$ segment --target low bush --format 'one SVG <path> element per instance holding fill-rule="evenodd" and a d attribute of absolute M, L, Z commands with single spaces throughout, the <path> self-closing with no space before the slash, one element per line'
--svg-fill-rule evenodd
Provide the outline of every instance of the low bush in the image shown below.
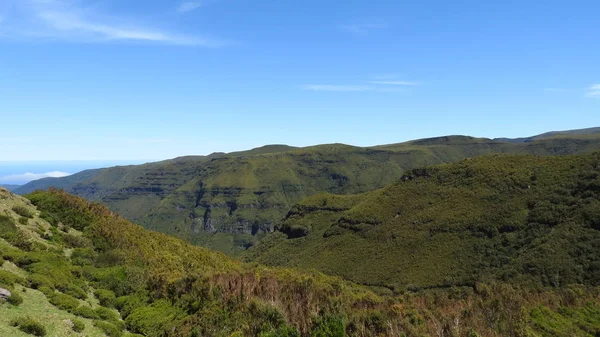
<path fill-rule="evenodd" d="M 96 297 L 99 301 L 102 306 L 110 308 L 114 308 L 116 304 L 116 297 L 114 292 L 110 290 L 102 289 L 95 289 L 94 293 Z"/>
<path fill-rule="evenodd" d="M 12 273 L 4 270 L 0 270 L 0 284 L 3 284 L 9 286 L 15 286 L 13 285 L 17 283 L 22 285 L 25 281 L 23 278 Z"/>
<path fill-rule="evenodd" d="M 84 331 L 85 330 L 85 326 L 84 322 L 78 319 L 73 319 L 71 320 L 72 324 L 72 330 L 75 332 L 79 333 Z"/>
<path fill-rule="evenodd" d="M 28 218 L 33 218 L 34 215 L 32 211 L 31 211 L 26 207 L 19 205 L 15 206 L 12 209 L 15 213 L 23 217 Z"/>
<path fill-rule="evenodd" d="M 100 319 L 109 321 L 113 321 L 118 322 L 120 318 L 118 313 L 115 311 L 105 307 L 99 307 L 94 310 Z"/>
<path fill-rule="evenodd" d="M 91 242 L 86 238 L 85 237 L 71 234 L 62 234 L 61 236 L 63 241 L 67 247 L 72 248 L 82 248 L 91 246 Z"/>
<path fill-rule="evenodd" d="M 122 329 L 121 329 L 114 324 L 108 322 L 97 320 L 92 324 L 104 332 L 107 336 L 112 337 L 121 337 L 123 334 Z"/>
<path fill-rule="evenodd" d="M 35 289 L 39 289 L 43 287 L 51 289 L 54 289 L 54 284 L 49 278 L 44 275 L 35 273 L 36 274 L 31 274 L 28 278 L 29 284 L 31 288 Z"/>
<path fill-rule="evenodd" d="M 79 307 L 80 303 L 77 299 L 69 295 L 64 294 L 57 292 L 55 292 L 48 297 L 49 302 L 58 308 L 69 312 L 73 312 Z"/>
<path fill-rule="evenodd" d="M 7 302 L 13 305 L 18 306 L 23 303 L 23 298 L 17 292 L 13 291 L 11 294 L 11 296 L 7 298 Z"/>
<path fill-rule="evenodd" d="M 98 314 L 90 307 L 86 305 L 82 305 L 75 309 L 72 313 L 75 315 L 85 318 L 92 319 L 96 319 L 98 318 Z"/>
<path fill-rule="evenodd" d="M 13 327 L 17 327 L 25 333 L 40 337 L 46 336 L 46 330 L 44 326 L 30 317 L 21 317 L 12 321 L 11 324 Z"/>

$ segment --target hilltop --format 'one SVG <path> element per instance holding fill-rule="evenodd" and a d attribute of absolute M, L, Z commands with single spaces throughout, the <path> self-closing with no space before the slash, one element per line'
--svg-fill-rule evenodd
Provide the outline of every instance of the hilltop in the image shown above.
<path fill-rule="evenodd" d="M 403 289 L 448 287 L 455 285 L 469 285 L 482 280 L 499 280 L 538 286 L 559 286 L 570 283 L 600 285 L 600 190 L 600 153 L 573 156 L 534 156 L 492 155 L 473 158 L 454 163 L 412 170 L 397 181 L 381 189 L 358 195 L 319 194 L 308 198 L 292 208 L 276 231 L 246 253 L 246 260 L 272 265 L 315 269 L 366 285 L 381 286 L 398 292 Z"/>
<path fill-rule="evenodd" d="M 407 171 L 424 166 L 454 162 L 465 158 L 494 153 L 549 155 L 564 155 L 590 152 L 600 148 L 600 134 L 584 131 L 570 132 L 568 136 L 543 137 L 526 142 L 513 142 L 463 136 L 448 136 L 366 148 L 337 144 L 331 144 L 300 148 L 276 145 L 227 154 L 215 153 L 208 156 L 192 156 L 148 164 L 86 171 L 68 177 L 35 181 L 16 190 L 20 195 L 54 186 L 92 201 L 102 202 L 128 219 L 148 228 L 180 237 L 194 243 L 235 255 L 254 245 L 274 229 L 275 224 L 299 201 L 314 194 L 325 192 L 342 195 L 367 192 L 384 186 L 398 179 Z"/>
<path fill-rule="evenodd" d="M 364 287 L 321 273 L 244 264 L 225 256 L 160 233 L 148 231 L 123 219 L 106 208 L 56 190 L 31 194 L 27 200 L 0 189 L 0 288 L 9 289 L 13 295 L 7 302 L 0 301 L 0 335 L 26 337 L 29 333 L 43 336 L 178 337 L 202 336 L 313 337 L 437 336 L 441 334 L 453 336 L 592 336 L 600 332 L 600 291 L 595 287 L 566 283 L 554 288 L 533 288 L 512 283 L 477 283 L 472 286 L 392 294 L 377 294 Z"/>

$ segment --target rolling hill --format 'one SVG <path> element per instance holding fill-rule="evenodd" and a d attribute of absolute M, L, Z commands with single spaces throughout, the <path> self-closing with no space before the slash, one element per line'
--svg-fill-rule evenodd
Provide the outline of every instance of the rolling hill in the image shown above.
<path fill-rule="evenodd" d="M 341 144 L 332 144 L 301 148 L 276 145 L 231 154 L 217 153 L 207 156 L 184 157 L 150 164 L 86 171 L 64 178 L 38 180 L 16 190 L 20 195 L 54 186 L 93 201 L 100 201 L 129 219 L 147 228 L 184 238 L 189 241 L 235 255 L 254 245 L 268 233 L 272 232 L 275 225 L 298 201 L 317 193 L 351 194 L 365 192 L 382 187 L 396 180 L 409 170 L 430 165 L 453 162 L 466 158 L 493 153 L 549 155 L 563 155 L 589 152 L 600 149 L 600 134 L 582 131 L 521 142 L 513 142 L 463 136 L 447 136 L 368 148 L 355 147 Z"/>
<path fill-rule="evenodd" d="M 315 272 L 243 264 L 226 256 L 163 234 L 146 230 L 123 219 L 106 208 L 56 190 L 37 192 L 22 198 L 0 188 L 0 287 L 12 294 L 7 300 L 0 300 L 0 335 L 20 337 L 35 336 L 182 337 L 200 336 L 217 337 L 282 337 L 471 336 L 594 336 L 600 333 L 600 290 L 595 286 L 595 275 L 572 284 L 568 278 L 552 287 L 541 287 L 519 282 L 515 278 L 499 283 L 477 282 L 469 286 L 415 291 L 431 282 L 419 283 L 410 291 L 376 293 L 366 288 L 338 278 Z M 435 245 L 437 240 L 423 243 Z"/>

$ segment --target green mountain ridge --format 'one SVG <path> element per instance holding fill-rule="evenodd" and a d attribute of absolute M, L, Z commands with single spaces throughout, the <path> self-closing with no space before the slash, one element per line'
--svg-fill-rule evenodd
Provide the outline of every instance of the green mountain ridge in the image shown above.
<path fill-rule="evenodd" d="M 275 145 L 230 154 L 216 153 L 206 156 L 193 156 L 142 165 L 87 171 L 64 178 L 35 181 L 16 190 L 20 195 L 54 186 L 93 201 L 100 201 L 127 218 L 147 228 L 184 238 L 188 241 L 235 255 L 254 245 L 274 229 L 275 224 L 300 200 L 318 193 L 349 194 L 367 192 L 384 186 L 400 178 L 406 172 L 417 167 L 453 162 L 466 158 L 493 153 L 552 155 L 564 155 L 590 152 L 600 148 L 600 135 L 582 132 L 566 137 L 550 137 L 523 143 L 515 143 L 464 136 L 448 136 L 366 148 L 337 144 L 321 145 L 303 148 Z"/>
<path fill-rule="evenodd" d="M 367 285 L 382 286 L 395 291 L 417 287 L 442 287 L 471 284 L 477 280 L 498 280 L 558 287 L 564 283 L 585 283 L 600 285 L 600 191 L 600 152 L 591 154 L 572 156 L 532 156 L 494 155 L 471 158 L 456 163 L 411 170 L 398 181 L 378 190 L 357 195 L 319 194 L 306 199 L 292 208 L 275 232 L 245 253 L 245 260 L 271 265 L 314 269 Z"/>
<path fill-rule="evenodd" d="M 13 292 L 8 301 L 0 301 L 0 335 L 20 337 L 36 336 L 151 337 L 242 337 L 349 337 L 478 336 L 575 336 L 590 337 L 600 333 L 600 291 L 589 278 L 581 284 L 566 283 L 551 288 L 515 283 L 476 283 L 472 286 L 391 294 L 377 294 L 364 287 L 322 273 L 243 264 L 226 256 L 163 234 L 146 230 L 125 220 L 101 205 L 91 203 L 58 190 L 39 191 L 22 198 L 0 188 L 0 287 Z"/>

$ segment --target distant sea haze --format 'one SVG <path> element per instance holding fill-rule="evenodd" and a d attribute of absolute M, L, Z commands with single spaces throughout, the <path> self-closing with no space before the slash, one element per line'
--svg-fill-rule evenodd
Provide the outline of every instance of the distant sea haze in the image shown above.
<path fill-rule="evenodd" d="M 103 161 L 0 161 L 0 184 L 21 185 L 25 184 L 31 181 L 49 177 L 64 177 L 84 170 L 122 165 L 128 165 L 141 164 L 148 161 L 108 161 Z"/>

